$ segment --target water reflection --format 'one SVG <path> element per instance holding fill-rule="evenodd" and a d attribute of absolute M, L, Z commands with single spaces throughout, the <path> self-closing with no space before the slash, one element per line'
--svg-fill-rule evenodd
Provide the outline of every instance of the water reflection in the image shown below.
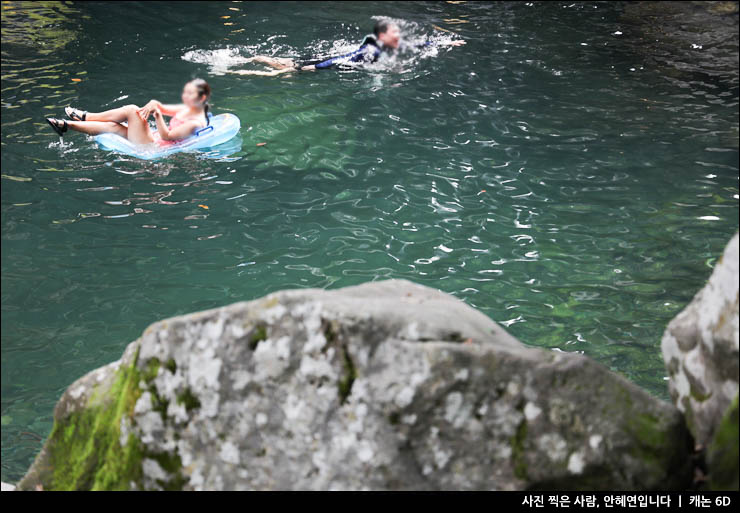
<path fill-rule="evenodd" d="M 2 8 L 3 45 L 15 45 L 29 47 L 41 55 L 48 55 L 58 51 L 77 38 L 77 32 L 69 28 L 73 24 L 73 20 L 90 20 L 89 16 L 84 16 L 70 3 L 50 1 L 2 1 Z M 2 80 L 17 78 L 14 73 L 4 74 Z M 52 67 L 46 66 L 40 69 L 48 72 Z M 3 67 L 7 65 L 14 66 L 14 62 L 9 64 L 4 62 Z"/>

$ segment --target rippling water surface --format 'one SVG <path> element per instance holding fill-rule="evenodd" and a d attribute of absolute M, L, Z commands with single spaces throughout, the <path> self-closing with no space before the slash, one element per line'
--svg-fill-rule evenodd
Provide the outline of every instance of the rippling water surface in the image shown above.
<path fill-rule="evenodd" d="M 659 396 L 667 397 L 658 341 L 666 324 L 702 286 L 720 252 L 738 226 L 738 126 L 737 13 L 711 5 L 591 3 L 277 3 L 97 3 L 2 2 L 2 480 L 20 478 L 50 430 L 53 405 L 66 386 L 87 371 L 118 358 L 125 346 L 155 320 L 298 287 L 334 288 L 387 278 L 404 278 L 451 293 L 490 316 L 527 344 L 587 354 Z M 180 154 L 158 162 L 146 162 L 101 151 L 80 133 L 59 142 L 42 117 L 61 114 L 68 104 L 96 111 L 151 99 L 176 102 L 183 82 L 196 75 L 210 80 L 215 111 L 236 113 L 242 120 L 242 135 L 228 151 L 208 155 Z M 466 38 L 466 47 L 429 49 L 417 55 L 402 55 L 364 71 L 301 73 L 277 78 L 241 77 L 224 73 L 256 53 L 295 57 L 351 49 L 381 14 L 399 19 L 411 40 Z"/>

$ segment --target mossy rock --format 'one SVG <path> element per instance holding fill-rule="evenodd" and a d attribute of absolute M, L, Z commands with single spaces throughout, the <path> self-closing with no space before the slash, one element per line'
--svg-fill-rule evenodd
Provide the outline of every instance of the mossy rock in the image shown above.
<path fill-rule="evenodd" d="M 711 490 L 720 491 L 738 490 L 740 486 L 738 463 L 739 456 L 738 443 L 740 436 L 738 424 L 738 395 L 734 400 L 723 416 L 722 420 L 715 433 L 708 451 L 707 459 L 709 476 L 709 485 Z"/>
<path fill-rule="evenodd" d="M 549 351 L 524 346 L 487 317 L 449 295 L 405 281 L 391 280 L 335 290 L 308 289 L 278 292 L 261 299 L 161 321 L 146 329 L 140 339 L 129 345 L 120 361 L 87 374 L 68 388 L 56 406 L 52 433 L 18 488 L 53 490 L 360 490 L 678 490 L 685 489 L 691 481 L 690 453 L 693 445 L 680 411 L 582 355 Z"/>
<path fill-rule="evenodd" d="M 132 343 L 121 361 L 89 373 L 67 389 L 57 405 L 52 431 L 29 472 L 18 485 L 18 490 L 33 490 L 40 486 L 44 491 L 91 490 L 125 490 L 146 488 L 142 482 L 143 460 L 150 459 L 162 468 L 169 477 L 156 484 L 163 489 L 177 489 L 182 487 L 179 457 L 166 453 L 151 453 L 132 432 L 121 433 L 125 426 L 130 426 L 137 401 L 149 389 L 161 366 L 159 361 L 150 358 L 140 369 L 137 346 Z"/>

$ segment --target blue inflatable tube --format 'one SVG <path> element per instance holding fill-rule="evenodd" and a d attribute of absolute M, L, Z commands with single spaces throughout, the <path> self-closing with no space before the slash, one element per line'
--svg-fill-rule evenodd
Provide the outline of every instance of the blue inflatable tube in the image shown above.
<path fill-rule="evenodd" d="M 199 130 L 192 136 L 175 143 L 162 146 L 155 144 L 137 145 L 118 135 L 109 133 L 97 135 L 94 139 L 103 149 L 114 151 L 142 159 L 149 160 L 160 158 L 179 152 L 186 151 L 200 150 L 213 147 L 229 141 L 239 133 L 240 127 L 240 121 L 238 117 L 229 113 L 214 116 L 209 114 L 210 124 Z"/>

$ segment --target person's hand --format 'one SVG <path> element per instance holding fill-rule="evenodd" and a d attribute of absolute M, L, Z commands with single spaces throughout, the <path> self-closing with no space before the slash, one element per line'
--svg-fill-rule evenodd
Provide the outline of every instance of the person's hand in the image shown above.
<path fill-rule="evenodd" d="M 445 43 L 448 46 L 461 46 L 466 44 L 466 41 L 464 40 L 453 40 Z"/>
<path fill-rule="evenodd" d="M 137 113 L 140 117 L 142 120 L 147 121 L 151 113 L 151 109 L 147 106 L 145 106 L 139 109 L 138 109 Z"/>
<path fill-rule="evenodd" d="M 155 120 L 157 120 L 157 121 L 162 118 L 162 113 L 159 107 L 158 106 L 154 106 L 151 111 L 154 116 Z"/>
<path fill-rule="evenodd" d="M 146 121 L 152 113 L 153 109 L 158 107 L 158 102 L 155 100 L 150 100 L 147 104 L 138 110 L 139 115 Z"/>
<path fill-rule="evenodd" d="M 138 115 L 142 120 L 146 122 L 148 120 L 149 116 L 149 112 L 146 107 L 142 107 L 136 111 Z"/>

